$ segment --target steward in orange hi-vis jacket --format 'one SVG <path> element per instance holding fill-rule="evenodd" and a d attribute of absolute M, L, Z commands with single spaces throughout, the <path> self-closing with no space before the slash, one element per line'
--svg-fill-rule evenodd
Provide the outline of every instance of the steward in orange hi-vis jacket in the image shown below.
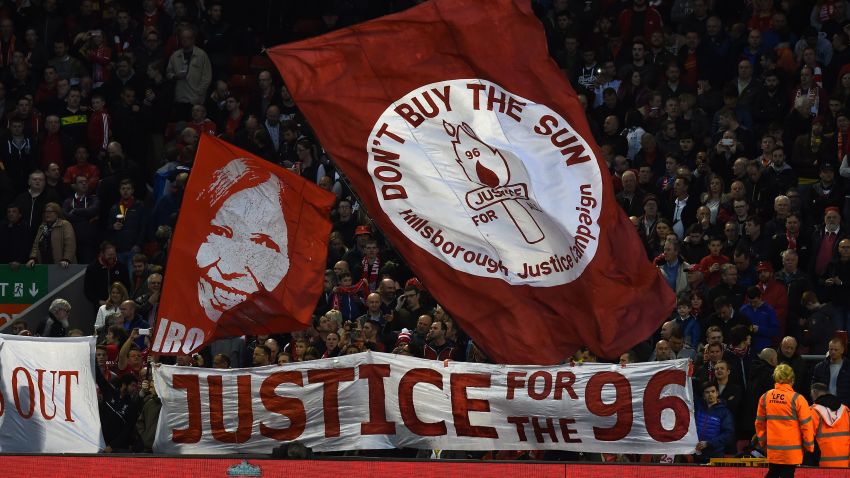
<path fill-rule="evenodd" d="M 829 389 L 826 384 L 814 383 L 811 388 L 811 392 L 814 403 L 811 408 L 815 438 L 819 453 L 819 467 L 826 467 L 847 468 L 850 464 L 850 410 L 840 402 L 836 396 L 829 393 Z"/>
<path fill-rule="evenodd" d="M 796 465 L 802 464 L 804 449 L 810 452 L 814 452 L 814 431 L 810 409 L 805 398 L 793 390 L 794 372 L 790 366 L 781 363 L 774 371 L 775 388 L 760 397 L 755 425 L 756 432 L 760 445 L 766 448 L 769 466 L 766 478 L 793 477 Z"/>

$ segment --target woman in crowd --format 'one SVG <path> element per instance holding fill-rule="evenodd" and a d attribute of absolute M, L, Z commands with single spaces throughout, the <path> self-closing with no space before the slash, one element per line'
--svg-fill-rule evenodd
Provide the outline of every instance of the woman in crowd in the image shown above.
<path fill-rule="evenodd" d="M 319 180 L 326 175 L 325 167 L 318 159 L 312 142 L 306 139 L 302 139 L 297 142 L 295 150 L 297 157 L 297 162 L 300 163 L 300 175 L 311 182 L 318 184 Z"/>
<path fill-rule="evenodd" d="M 650 259 L 654 259 L 663 253 L 663 249 L 666 239 L 673 231 L 670 221 L 666 218 L 663 217 L 658 219 L 655 229 L 655 234 L 651 236 L 647 239 L 647 248 Z"/>
<path fill-rule="evenodd" d="M 94 326 L 96 332 L 98 331 L 106 325 L 107 319 L 111 314 L 120 313 L 118 308 L 121 303 L 129 299 L 129 294 L 127 288 L 120 282 L 114 282 L 110 288 L 110 293 L 105 304 L 101 305 L 98 309 Z"/>
<path fill-rule="evenodd" d="M 342 260 L 348 252 L 348 248 L 346 247 L 341 231 L 333 231 L 329 237 L 328 248 L 327 268 L 331 270 L 337 262 Z"/>
<path fill-rule="evenodd" d="M 710 218 L 710 224 L 714 226 L 717 222 L 717 215 L 721 205 L 724 201 L 724 191 L 725 187 L 722 177 L 716 174 L 712 174 L 709 178 L 708 183 L 708 191 L 702 194 L 701 203 L 709 209 L 711 213 Z"/>

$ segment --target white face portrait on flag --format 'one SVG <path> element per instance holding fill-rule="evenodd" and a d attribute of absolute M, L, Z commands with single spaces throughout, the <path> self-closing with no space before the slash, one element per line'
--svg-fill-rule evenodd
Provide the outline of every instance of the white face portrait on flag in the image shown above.
<path fill-rule="evenodd" d="M 267 291 L 276 288 L 288 270 L 287 230 L 280 202 L 281 185 L 276 176 L 267 174 L 268 179 L 256 185 L 244 185 L 260 172 L 252 170 L 241 158 L 232 161 L 219 171 L 217 179 L 204 194 L 210 199 L 210 207 L 219 207 L 209 226 L 210 231 L 198 250 L 196 258 L 200 273 L 198 280 L 198 300 L 210 320 L 217 321 L 223 313 L 243 302 L 249 295 L 260 290 L 261 284 Z"/>

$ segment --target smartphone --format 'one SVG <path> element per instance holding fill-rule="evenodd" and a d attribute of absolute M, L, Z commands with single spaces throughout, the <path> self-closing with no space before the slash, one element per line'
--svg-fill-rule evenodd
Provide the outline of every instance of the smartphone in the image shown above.
<path fill-rule="evenodd" d="M 734 144 L 734 140 L 733 139 L 723 138 L 725 139 L 721 139 L 720 144 L 724 146 L 730 146 Z"/>
<path fill-rule="evenodd" d="M 146 336 L 150 335 L 150 329 L 148 328 L 144 328 L 146 329 L 139 329 L 138 332 L 140 336 Z"/>

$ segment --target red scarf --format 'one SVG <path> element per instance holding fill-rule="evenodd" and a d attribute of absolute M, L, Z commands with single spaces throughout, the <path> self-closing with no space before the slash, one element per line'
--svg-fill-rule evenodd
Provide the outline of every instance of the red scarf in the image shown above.
<path fill-rule="evenodd" d="M 125 214 L 127 210 L 133 207 L 135 203 L 135 198 L 131 196 L 129 199 L 125 200 L 122 198 L 119 202 L 119 210 L 120 208 L 122 214 Z"/>
<path fill-rule="evenodd" d="M 379 257 L 376 257 L 370 269 L 367 258 L 365 255 L 362 260 L 362 274 L 361 279 L 365 279 L 371 290 L 373 284 L 377 285 L 379 277 L 380 261 Z"/>
<path fill-rule="evenodd" d="M 336 310 L 340 310 L 340 295 L 359 295 L 364 303 L 369 292 L 369 287 L 365 280 L 362 279 L 358 282 L 349 287 L 339 286 L 337 287 L 335 292 L 332 296 L 332 308 Z"/>
<path fill-rule="evenodd" d="M 748 352 L 749 346 L 742 347 L 738 347 L 730 345 L 726 345 L 726 350 L 730 352 L 738 358 L 743 358 Z"/>

